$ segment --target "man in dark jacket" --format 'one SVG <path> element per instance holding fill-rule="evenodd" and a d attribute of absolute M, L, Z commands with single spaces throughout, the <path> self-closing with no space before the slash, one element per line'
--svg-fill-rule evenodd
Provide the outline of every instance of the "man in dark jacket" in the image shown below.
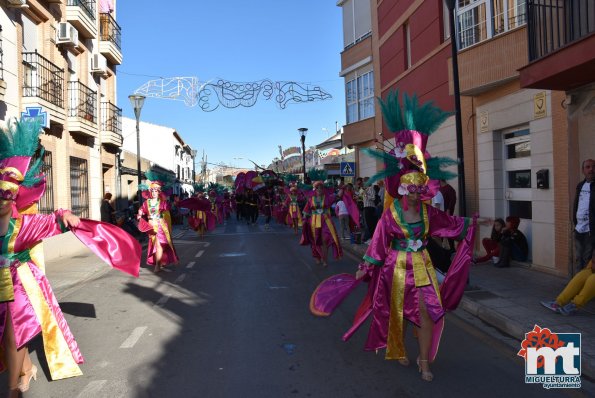
<path fill-rule="evenodd" d="M 115 210 L 111 204 L 110 201 L 112 197 L 112 193 L 106 192 L 100 208 L 101 220 L 103 222 L 114 223 Z"/>
<path fill-rule="evenodd" d="M 595 245 L 595 160 L 591 159 L 586 159 L 582 165 L 582 169 L 585 179 L 577 185 L 573 209 L 573 221 L 575 226 L 574 233 L 575 263 L 575 273 L 579 272 L 593 257 L 593 252 Z"/>

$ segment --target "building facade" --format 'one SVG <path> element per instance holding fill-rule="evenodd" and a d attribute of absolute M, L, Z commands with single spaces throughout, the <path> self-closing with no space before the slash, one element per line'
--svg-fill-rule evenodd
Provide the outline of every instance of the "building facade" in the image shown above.
<path fill-rule="evenodd" d="M 378 166 L 375 160 L 361 152 L 362 148 L 376 147 L 375 139 L 379 130 L 378 120 L 375 116 L 379 114 L 375 98 L 377 94 L 376 90 L 378 78 L 373 48 L 375 37 L 372 29 L 373 21 L 371 0 L 339 0 L 336 5 L 342 8 L 344 49 L 341 54 L 341 70 L 339 75 L 345 79 L 346 107 L 346 124 L 343 128 L 343 137 L 344 145 L 354 149 L 357 176 L 370 176 L 376 173 Z"/>
<path fill-rule="evenodd" d="M 173 128 L 140 121 L 139 126 L 140 148 L 140 158 L 149 162 L 151 166 L 157 166 L 170 171 L 175 175 L 176 179 L 173 189 L 173 193 L 179 195 L 191 195 L 193 191 L 193 183 L 196 172 L 194 165 L 196 153 L 183 139 L 179 133 Z M 126 153 L 137 156 L 136 120 L 125 117 L 122 120 L 123 141 L 122 148 Z M 128 191 L 136 192 L 133 187 L 137 185 L 135 180 L 130 188 L 126 187 Z M 148 169 L 141 166 L 141 174 Z M 126 181 L 122 178 L 122 190 Z"/>
<path fill-rule="evenodd" d="M 21 0 L 1 2 L 0 25 L 2 31 L 0 71 L 0 120 L 5 124 L 14 118 L 33 117 L 43 119 L 44 132 L 41 136 L 41 143 L 46 149 L 44 157 L 47 186 L 39 207 L 40 212 L 49 212 L 57 208 L 69 208 L 79 216 L 100 219 L 100 205 L 103 194 L 116 186 L 116 157 L 122 141 L 120 125 L 121 111 L 116 102 L 116 66 L 123 62 L 120 45 L 121 31 L 116 21 L 115 1 L 66 0 L 60 1 Z"/>

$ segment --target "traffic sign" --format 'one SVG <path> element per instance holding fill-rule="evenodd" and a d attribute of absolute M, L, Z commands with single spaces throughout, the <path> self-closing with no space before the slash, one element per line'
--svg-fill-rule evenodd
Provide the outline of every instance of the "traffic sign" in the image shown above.
<path fill-rule="evenodd" d="M 341 162 L 340 165 L 340 176 L 345 177 L 354 177 L 355 175 L 355 162 Z"/>

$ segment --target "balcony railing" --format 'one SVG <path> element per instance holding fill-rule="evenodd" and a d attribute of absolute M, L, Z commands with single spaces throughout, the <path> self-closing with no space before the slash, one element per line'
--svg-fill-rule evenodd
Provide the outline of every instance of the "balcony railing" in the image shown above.
<path fill-rule="evenodd" d="M 122 110 L 110 102 L 102 102 L 101 107 L 102 120 L 101 129 L 103 131 L 110 131 L 121 135 L 121 122 Z"/>
<path fill-rule="evenodd" d="M 96 9 L 96 1 L 94 0 L 68 0 L 67 3 L 68 6 L 76 6 L 80 7 L 94 22 L 96 19 L 95 15 Z"/>
<path fill-rule="evenodd" d="M 77 117 L 86 120 L 95 124 L 97 123 L 96 111 L 97 105 L 97 92 L 92 90 L 88 87 L 79 81 L 72 81 L 67 83 L 69 84 L 68 90 L 69 100 L 69 116 Z"/>
<path fill-rule="evenodd" d="M 22 52 L 24 69 L 23 84 L 23 97 L 38 97 L 60 108 L 64 108 L 64 71 L 36 52 Z"/>
<path fill-rule="evenodd" d="M 115 20 L 110 14 L 106 13 L 100 13 L 100 39 L 103 41 L 110 41 L 121 51 L 121 29 Z"/>
<path fill-rule="evenodd" d="M 591 0 L 528 0 L 528 20 L 529 60 L 533 61 L 543 57 L 590 34 L 595 32 L 595 2 Z"/>

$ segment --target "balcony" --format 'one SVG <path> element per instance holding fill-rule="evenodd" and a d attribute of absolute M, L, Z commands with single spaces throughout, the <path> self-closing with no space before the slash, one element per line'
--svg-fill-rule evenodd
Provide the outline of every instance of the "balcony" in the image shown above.
<path fill-rule="evenodd" d="M 97 92 L 92 90 L 88 87 L 79 81 L 72 81 L 68 83 L 69 108 L 68 113 L 68 130 L 82 133 L 88 136 L 94 137 L 98 137 L 97 118 Z"/>
<path fill-rule="evenodd" d="M 595 46 L 595 3 L 591 0 L 576 0 L 572 1 L 556 0 L 527 0 L 528 18 L 529 64 L 520 70 L 522 87 L 561 90 L 567 91 L 595 81 L 592 72 L 595 68 L 595 54 L 593 50 Z"/>
<path fill-rule="evenodd" d="M 82 37 L 92 39 L 97 38 L 96 9 L 96 0 L 67 0 L 66 13 L 66 20 L 76 27 Z"/>
<path fill-rule="evenodd" d="M 121 120 L 122 110 L 110 102 L 101 102 L 101 144 L 112 145 L 117 147 L 121 147 L 123 140 L 121 130 Z"/>
<path fill-rule="evenodd" d="M 24 109 L 27 105 L 36 106 L 41 106 L 47 109 L 51 121 L 64 125 L 66 118 L 66 113 L 64 107 L 64 71 L 35 51 L 35 52 L 22 52 L 23 64 L 23 72 L 22 105 Z"/>
<path fill-rule="evenodd" d="M 121 29 L 110 13 L 100 13 L 100 38 L 99 51 L 113 64 L 119 65 L 122 63 L 121 40 Z"/>

